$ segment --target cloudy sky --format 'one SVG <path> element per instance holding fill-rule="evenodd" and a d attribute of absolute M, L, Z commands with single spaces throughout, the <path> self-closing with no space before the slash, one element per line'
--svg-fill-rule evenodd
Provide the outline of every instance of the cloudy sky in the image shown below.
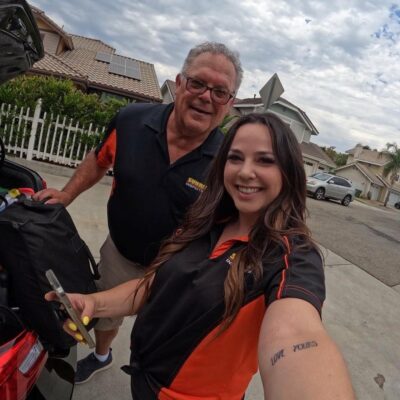
<path fill-rule="evenodd" d="M 194 45 L 207 40 L 223 42 L 240 53 L 245 73 L 237 98 L 253 97 L 273 74 L 277 72 L 285 90 L 284 97 L 305 111 L 321 133 L 311 141 L 322 145 L 335 146 L 338 151 L 344 151 L 360 143 L 379 149 L 384 148 L 387 142 L 400 142 L 400 1 L 374 0 L 238 0 L 145 0 L 30 0 L 68 32 L 99 39 L 115 47 L 119 54 L 154 63 L 160 85 L 167 79 L 174 79 L 188 50 Z"/>

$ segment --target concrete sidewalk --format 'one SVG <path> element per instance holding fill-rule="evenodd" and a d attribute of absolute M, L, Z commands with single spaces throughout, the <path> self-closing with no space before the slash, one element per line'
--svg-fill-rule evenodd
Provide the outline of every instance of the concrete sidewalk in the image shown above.
<path fill-rule="evenodd" d="M 400 400 L 400 293 L 383 284 L 359 268 L 324 248 L 326 270 L 327 298 L 323 310 L 324 324 L 342 351 L 349 368 L 358 400 Z M 126 318 L 123 327 L 113 344 L 114 364 L 111 369 L 97 375 L 87 384 L 77 386 L 72 400 L 104 400 L 108 399 L 131 400 L 129 377 L 118 368 L 127 363 L 129 358 L 129 337 L 134 318 Z M 81 234 L 97 258 L 100 246 L 107 234 L 106 205 L 111 187 L 107 183 L 97 185 L 82 195 L 68 208 Z M 256 400 L 263 399 L 263 393 L 259 376 L 256 374 L 246 394 L 246 400 Z M 61 188 L 68 178 L 42 173 L 49 187 Z M 79 346 L 79 357 L 86 355 L 89 350 L 83 346 Z"/>

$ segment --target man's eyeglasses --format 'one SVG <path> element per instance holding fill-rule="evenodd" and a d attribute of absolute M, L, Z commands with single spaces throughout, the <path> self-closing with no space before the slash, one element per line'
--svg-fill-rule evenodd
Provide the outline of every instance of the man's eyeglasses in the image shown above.
<path fill-rule="evenodd" d="M 190 93 L 195 94 L 202 94 L 209 90 L 210 90 L 212 102 L 213 101 L 218 104 L 223 105 L 227 104 L 230 99 L 234 97 L 234 94 L 230 93 L 228 90 L 221 88 L 214 87 L 210 87 L 198 80 L 193 78 L 184 76 L 186 80 L 186 88 Z"/>

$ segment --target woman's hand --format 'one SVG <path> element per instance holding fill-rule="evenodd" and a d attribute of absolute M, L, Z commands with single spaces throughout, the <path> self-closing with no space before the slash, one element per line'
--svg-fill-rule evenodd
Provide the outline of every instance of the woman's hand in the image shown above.
<path fill-rule="evenodd" d="M 82 322 L 85 326 L 88 325 L 93 316 L 95 312 L 96 304 L 94 297 L 90 295 L 76 294 L 67 294 L 67 298 L 68 297 L 73 307 L 76 311 Z M 63 329 L 77 341 L 85 343 L 82 335 L 79 331 L 77 326 L 72 320 L 68 318 L 63 325 Z M 48 301 L 59 301 L 57 294 L 53 291 L 52 291 L 45 294 L 45 299 Z"/>

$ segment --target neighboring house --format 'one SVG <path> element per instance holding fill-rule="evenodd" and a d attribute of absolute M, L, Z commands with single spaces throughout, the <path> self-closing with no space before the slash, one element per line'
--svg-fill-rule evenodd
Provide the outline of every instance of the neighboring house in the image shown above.
<path fill-rule="evenodd" d="M 126 99 L 137 102 L 162 102 L 160 88 L 153 64 L 118 55 L 115 49 L 99 40 L 67 33 L 60 27 L 41 10 L 35 7 L 31 6 L 35 18 L 39 28 L 44 45 L 45 57 L 34 65 L 29 74 L 52 76 L 71 79 L 78 88 L 88 93 L 95 93 L 104 98 L 113 97 Z"/>
<path fill-rule="evenodd" d="M 174 81 L 167 79 L 163 84 L 161 88 L 161 94 L 163 99 L 163 103 L 168 104 L 175 101 L 175 98 L 176 84 Z"/>
<path fill-rule="evenodd" d="M 317 129 L 303 110 L 281 97 L 276 102 L 272 104 L 268 111 L 276 114 L 291 127 L 297 138 L 301 146 L 306 174 L 308 176 L 318 171 L 330 171 L 337 167 L 334 161 L 317 145 L 310 142 L 312 135 L 318 135 L 319 133 Z M 263 103 L 261 98 L 254 97 L 240 100 L 236 98 L 232 112 L 233 115 L 245 115 L 254 112 L 263 112 Z"/>
<path fill-rule="evenodd" d="M 389 162 L 389 158 L 385 152 L 379 152 L 375 150 L 364 149 L 362 145 L 358 145 L 350 150 L 346 151 L 349 155 L 346 165 L 336 169 L 337 173 L 351 180 L 353 184 L 360 192 L 360 196 L 373 200 L 384 202 L 389 190 L 390 192 L 388 204 L 392 205 L 400 200 L 400 181 L 395 182 L 394 187 L 390 189 L 390 180 L 391 176 L 384 177 L 384 167 Z"/>
<path fill-rule="evenodd" d="M 335 163 L 317 144 L 309 142 L 301 142 L 300 145 L 302 151 L 303 157 L 304 168 L 307 176 L 309 176 L 316 172 L 320 171 L 324 171 L 328 172 L 333 171 L 336 167 Z"/>

